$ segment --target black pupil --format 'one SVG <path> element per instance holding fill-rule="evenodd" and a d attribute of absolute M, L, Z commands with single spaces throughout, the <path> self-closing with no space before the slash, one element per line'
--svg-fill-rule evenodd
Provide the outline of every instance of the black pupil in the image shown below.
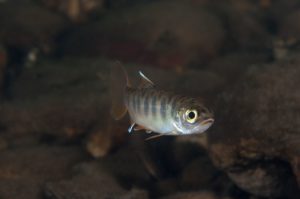
<path fill-rule="evenodd" d="M 190 112 L 188 115 L 188 116 L 190 119 L 194 119 L 195 117 L 195 113 L 194 112 Z"/>

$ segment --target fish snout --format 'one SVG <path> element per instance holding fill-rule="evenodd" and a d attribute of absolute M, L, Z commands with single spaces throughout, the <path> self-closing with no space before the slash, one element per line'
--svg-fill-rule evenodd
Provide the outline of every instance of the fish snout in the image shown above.
<path fill-rule="evenodd" d="M 205 120 L 201 122 L 201 125 L 204 125 L 202 126 L 207 125 L 212 125 L 214 123 L 214 119 L 212 118 L 207 118 L 209 119 L 205 119 Z"/>

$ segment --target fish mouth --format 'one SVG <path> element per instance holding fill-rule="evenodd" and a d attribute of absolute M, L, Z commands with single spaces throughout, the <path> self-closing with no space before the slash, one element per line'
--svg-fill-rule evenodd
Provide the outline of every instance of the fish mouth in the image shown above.
<path fill-rule="evenodd" d="M 212 118 L 208 118 L 210 119 L 207 119 L 201 122 L 200 124 L 204 126 L 207 125 L 211 125 L 214 121 L 214 119 Z"/>

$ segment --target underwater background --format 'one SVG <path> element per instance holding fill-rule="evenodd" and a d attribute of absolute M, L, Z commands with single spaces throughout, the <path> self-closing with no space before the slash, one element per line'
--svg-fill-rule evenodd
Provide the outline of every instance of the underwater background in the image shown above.
<path fill-rule="evenodd" d="M 0 0 L 0 198 L 9 199 L 191 199 L 300 199 L 300 191 L 300 1 L 296 0 Z M 119 60 L 128 71 L 130 78 L 137 82 L 139 78 L 137 71 L 141 70 L 154 82 L 157 88 L 201 99 L 215 114 L 215 123 L 204 134 L 187 136 L 164 136 L 150 140 L 144 140 L 150 135 L 141 130 L 128 135 L 129 117 L 116 121 L 110 116 L 110 81 L 110 67 Z"/>

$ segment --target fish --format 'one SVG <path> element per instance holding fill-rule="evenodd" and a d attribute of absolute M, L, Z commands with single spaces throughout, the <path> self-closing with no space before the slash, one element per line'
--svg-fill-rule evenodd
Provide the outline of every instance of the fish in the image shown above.
<path fill-rule="evenodd" d="M 111 115 L 117 120 L 121 119 L 128 113 L 131 121 L 131 125 L 128 129 L 129 134 L 134 131 L 144 130 L 148 133 L 154 132 L 159 134 L 152 137 L 158 137 L 164 135 L 180 135 L 197 134 L 205 132 L 214 122 L 214 115 L 199 99 L 175 94 L 174 93 L 158 89 L 152 81 L 141 71 L 139 71 L 140 83 L 136 88 L 132 86 L 125 69 L 121 63 L 117 61 L 111 68 L 111 83 L 112 87 L 109 89 L 112 91 L 111 98 L 112 102 Z"/>

